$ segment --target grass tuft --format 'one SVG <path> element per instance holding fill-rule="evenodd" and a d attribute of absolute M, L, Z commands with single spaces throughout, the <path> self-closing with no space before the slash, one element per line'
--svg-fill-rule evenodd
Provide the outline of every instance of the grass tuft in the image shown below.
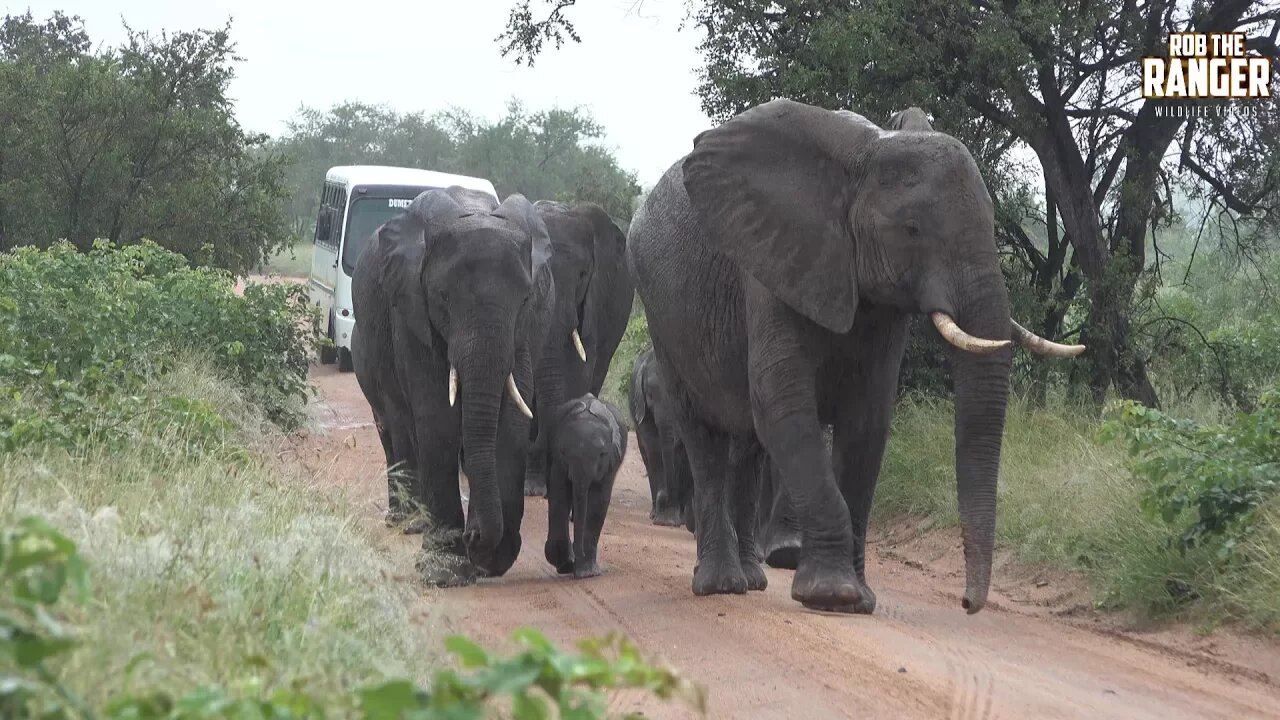
<path fill-rule="evenodd" d="M 118 450 L 83 445 L 72 450 L 35 446 L 0 457 L 0 523 L 10 523 L 27 514 L 42 515 L 77 542 L 91 569 L 92 603 L 72 619 L 85 630 L 84 645 L 62 672 L 63 680 L 93 704 L 103 702 L 129 671 L 133 690 L 161 689 L 180 692 L 209 684 L 231 684 L 253 673 L 277 688 L 297 684 L 323 695 L 391 675 L 426 680 L 435 657 L 430 630 L 417 623 L 413 585 L 392 580 L 398 569 L 377 546 L 376 536 L 353 517 L 352 504 L 335 489 L 319 487 L 283 468 L 274 457 L 272 427 L 232 385 L 204 369 L 185 364 L 147 389 L 159 395 L 179 386 L 186 396 L 207 401 L 238 426 L 223 446 L 193 456 L 161 449 L 182 446 L 201 430 L 172 425 L 144 427 L 147 437 L 161 440 Z"/>

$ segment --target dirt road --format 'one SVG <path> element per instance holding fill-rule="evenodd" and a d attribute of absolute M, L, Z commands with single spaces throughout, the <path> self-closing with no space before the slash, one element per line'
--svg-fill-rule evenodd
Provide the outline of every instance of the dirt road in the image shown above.
<path fill-rule="evenodd" d="M 545 501 L 531 498 L 525 509 L 522 554 L 509 575 L 464 589 L 426 590 L 451 630 L 466 632 L 495 647 L 504 646 L 514 628 L 531 624 L 561 644 L 616 629 L 709 688 L 711 718 L 961 718 L 1227 718 L 1280 717 L 1280 646 L 1218 635 L 1203 639 L 1181 629 L 1138 634 L 1082 606 L 1080 587 L 1071 578 L 1001 562 L 988 609 L 969 617 L 960 607 L 963 573 L 958 538 L 950 531 L 920 533 L 918 527 L 882 529 L 867 564 L 880 606 L 872 617 L 831 615 L 807 611 L 789 599 L 790 572 L 769 570 L 769 590 L 744 596 L 694 597 L 690 588 L 695 543 L 687 531 L 649 524 L 647 479 L 633 442 L 618 480 L 600 551 L 604 576 L 583 582 L 557 577 L 541 555 L 547 522 Z M 312 373 L 321 393 L 313 409 L 322 429 L 300 458 L 317 473 L 350 486 L 370 519 L 380 518 L 386 494 L 380 447 L 354 376 L 324 366 Z M 642 710 L 649 717 L 687 717 L 687 710 L 632 695 L 617 698 L 615 711 Z M 388 531 L 388 542 L 410 576 L 416 541 Z"/>

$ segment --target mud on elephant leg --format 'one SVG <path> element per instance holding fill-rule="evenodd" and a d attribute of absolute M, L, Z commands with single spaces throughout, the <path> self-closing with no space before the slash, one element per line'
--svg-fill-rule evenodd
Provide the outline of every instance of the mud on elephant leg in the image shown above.
<path fill-rule="evenodd" d="M 459 440 L 456 433 L 437 432 L 433 434 L 423 433 L 419 439 L 420 447 L 418 455 L 423 486 L 422 505 L 429 522 L 424 523 L 422 551 L 416 566 L 426 584 L 438 587 L 448 587 L 473 584 L 476 580 L 477 570 L 468 559 L 463 539 L 464 521 L 458 475 Z"/>

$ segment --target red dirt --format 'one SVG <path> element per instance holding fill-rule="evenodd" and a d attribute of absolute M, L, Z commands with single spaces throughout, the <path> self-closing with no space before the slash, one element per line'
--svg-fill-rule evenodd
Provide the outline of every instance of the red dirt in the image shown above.
<path fill-rule="evenodd" d="M 558 577 L 542 557 L 547 507 L 542 499 L 530 499 L 526 506 L 522 555 L 507 576 L 462 589 L 422 591 L 451 631 L 463 631 L 492 646 L 504 647 L 514 628 L 533 625 L 561 644 L 617 630 L 708 688 L 711 717 L 775 718 L 1215 718 L 1280 717 L 1280 646 L 1221 633 L 1206 638 L 1178 628 L 1146 633 L 1126 629 L 1119 619 L 1091 611 L 1081 583 L 1065 574 L 1022 567 L 1006 559 L 999 562 L 990 604 L 974 617 L 960 609 L 963 563 L 956 533 L 903 525 L 884 529 L 869 555 L 868 572 L 880 602 L 874 617 L 808 612 L 789 598 L 790 572 L 769 569 L 769 590 L 744 596 L 694 597 L 690 589 L 695 542 L 686 531 L 649 524 L 647 483 L 638 452 L 632 450 L 619 475 L 600 550 L 604 576 L 584 581 Z M 301 445 L 300 460 L 317 475 L 348 487 L 371 522 L 380 518 L 386 495 L 382 455 L 367 406 L 352 374 L 338 374 L 332 366 L 312 369 L 320 393 L 313 413 L 322 429 Z M 687 709 L 627 693 L 614 700 L 614 711 L 643 711 L 648 717 L 692 717 Z M 416 540 L 385 529 L 387 544 L 411 579 Z"/>

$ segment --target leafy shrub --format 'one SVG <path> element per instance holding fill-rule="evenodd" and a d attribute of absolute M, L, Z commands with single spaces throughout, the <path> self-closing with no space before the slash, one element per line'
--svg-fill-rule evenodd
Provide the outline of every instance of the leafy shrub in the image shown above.
<path fill-rule="evenodd" d="M 1123 439 L 1130 455 L 1132 472 L 1149 485 L 1143 508 L 1170 526 L 1177 536 L 1170 539 L 1182 552 L 1208 544 L 1216 549 L 1219 559 L 1228 560 L 1241 539 L 1251 532 L 1259 509 L 1280 493 L 1280 386 L 1262 395 L 1255 413 L 1241 413 L 1226 424 L 1205 424 L 1176 418 L 1132 402 L 1123 403 L 1118 416 L 1104 427 L 1103 439 Z"/>
<path fill-rule="evenodd" d="M 487 716 L 495 701 L 510 700 L 512 715 L 519 720 L 548 718 L 553 704 L 562 718 L 606 718 L 606 691 L 625 688 L 646 690 L 663 699 L 684 698 L 705 715 L 705 694 L 670 670 L 646 663 L 632 644 L 616 636 L 580 643 L 580 655 L 562 653 L 537 631 L 522 628 L 513 636 L 525 649 L 509 658 L 496 658 L 463 636 L 451 636 L 445 643 L 472 674 L 440 669 L 427 690 L 405 680 L 392 680 L 339 697 L 318 698 L 296 687 L 270 689 L 257 677 L 250 677 L 238 688 L 203 687 L 178 698 L 165 692 L 137 695 L 122 691 L 95 712 L 59 681 L 52 666 L 78 648 L 74 632 L 56 617 L 60 597 L 69 585 L 82 603 L 87 595 L 86 570 L 73 542 L 43 521 L 33 516 L 0 533 L 0 657 L 12 671 L 0 676 L 0 715 L 7 718 L 107 718 L 111 720 L 189 720 L 212 718 L 291 718 L 351 716 L 374 720 L 480 718 Z"/>
<path fill-rule="evenodd" d="M 205 360 L 256 399 L 269 418 L 287 429 L 299 424 L 306 395 L 308 358 L 318 337 L 318 321 L 308 304 L 304 288 L 290 285 L 250 285 L 237 297 L 231 275 L 219 270 L 189 267 L 185 258 L 149 242 L 121 248 L 99 241 L 87 255 L 65 242 L 46 250 L 22 247 L 0 257 L 0 396 L 9 402 L 0 411 L 0 451 L 32 443 L 47 442 L 66 445 L 89 437 L 117 443 L 130 441 L 138 419 L 207 413 L 207 409 L 178 397 L 146 397 L 141 391 L 147 379 L 170 372 L 180 357 L 188 355 Z M 205 424 L 215 433 L 219 425 L 211 415 Z"/>

